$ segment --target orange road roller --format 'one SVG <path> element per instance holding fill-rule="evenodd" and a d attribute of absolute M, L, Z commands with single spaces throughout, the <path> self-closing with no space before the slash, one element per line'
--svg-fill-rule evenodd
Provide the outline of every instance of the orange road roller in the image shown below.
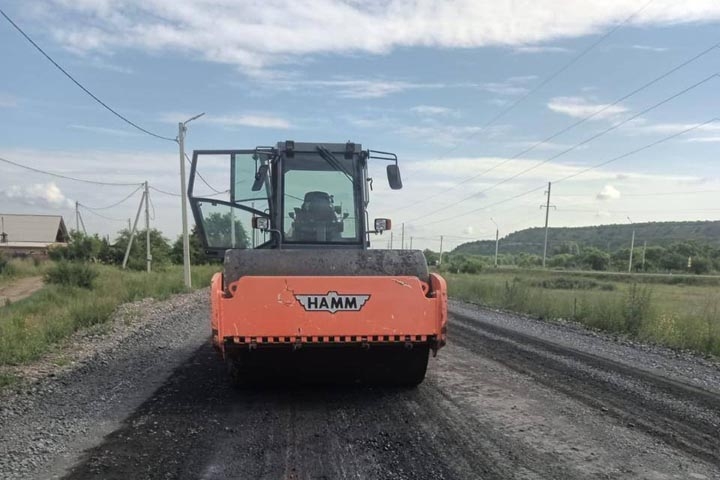
<path fill-rule="evenodd" d="M 422 251 L 370 249 L 370 237 L 391 229 L 391 220 L 380 218 L 370 224 L 367 209 L 373 180 L 368 175 L 368 162 L 386 162 L 387 181 L 392 190 L 403 188 L 396 154 L 364 149 L 357 143 L 305 143 L 286 141 L 273 146 L 242 150 L 194 150 L 188 190 L 191 208 L 207 256 L 223 259 L 223 271 L 214 275 L 211 286 L 211 311 L 212 343 L 226 361 L 233 381 L 240 383 L 276 378 L 298 381 L 344 381 L 413 386 L 423 382 L 430 352 L 436 353 L 446 343 L 447 289 L 443 277 L 429 271 Z M 229 188 L 217 189 L 204 178 L 225 178 L 228 166 L 230 173 Z"/>

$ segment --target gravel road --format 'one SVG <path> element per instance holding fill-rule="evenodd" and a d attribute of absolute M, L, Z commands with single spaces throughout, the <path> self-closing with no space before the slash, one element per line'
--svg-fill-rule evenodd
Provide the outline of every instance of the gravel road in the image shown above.
<path fill-rule="evenodd" d="M 250 478 L 323 479 L 348 478 L 375 479 L 487 479 L 583 478 L 720 479 L 720 366 L 712 361 L 594 333 L 573 325 L 556 325 L 452 301 L 449 344 L 431 363 L 426 381 L 415 390 L 356 386 L 270 386 L 233 389 L 227 384 L 225 371 L 207 342 L 207 305 L 200 293 L 160 302 L 135 331 L 94 354 L 104 363 L 87 362 L 56 377 L 38 381 L 34 393 L 9 396 L 0 414 L 0 478 L 124 479 L 128 478 L 201 479 Z"/>

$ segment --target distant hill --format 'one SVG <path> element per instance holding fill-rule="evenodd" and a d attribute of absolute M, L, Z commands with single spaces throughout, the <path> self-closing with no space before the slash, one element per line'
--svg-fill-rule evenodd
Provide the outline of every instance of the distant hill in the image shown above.
<path fill-rule="evenodd" d="M 550 228 L 548 236 L 548 255 L 555 251 L 593 246 L 600 249 L 613 251 L 623 248 L 629 248 L 633 227 L 635 231 L 635 246 L 642 245 L 645 240 L 649 246 L 666 246 L 675 242 L 690 241 L 720 247 L 720 221 L 686 221 L 684 222 L 654 222 L 630 224 L 619 224 L 566 228 Z M 515 254 L 523 252 L 542 255 L 544 238 L 544 227 L 526 229 L 512 233 L 500 239 L 500 252 Z M 485 255 L 494 255 L 495 247 L 494 239 L 464 243 L 455 248 L 452 252 Z"/>

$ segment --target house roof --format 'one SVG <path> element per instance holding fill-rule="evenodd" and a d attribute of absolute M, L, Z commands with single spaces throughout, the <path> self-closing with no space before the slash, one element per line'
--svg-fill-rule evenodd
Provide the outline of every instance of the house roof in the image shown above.
<path fill-rule="evenodd" d="M 51 244 L 56 243 L 67 243 L 69 236 L 62 216 L 56 215 L 34 215 L 8 214 L 0 213 L 0 241 L 5 240 L 5 245 L 12 243 L 13 245 L 29 243 Z M 0 242 L 0 247 L 4 244 Z M 2 235 L 4 232 L 7 236 Z"/>

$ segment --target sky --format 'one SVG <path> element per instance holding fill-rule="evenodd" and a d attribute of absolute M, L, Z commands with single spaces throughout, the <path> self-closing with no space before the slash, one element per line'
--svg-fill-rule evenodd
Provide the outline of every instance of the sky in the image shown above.
<path fill-rule="evenodd" d="M 362 143 L 363 147 L 397 153 L 405 187 L 395 192 L 386 185 L 383 162 L 370 164 L 374 180 L 369 216 L 393 219 L 393 247 L 399 248 L 403 223 L 406 247 L 437 249 L 442 234 L 445 250 L 466 241 L 494 238 L 523 228 L 543 226 L 546 184 L 552 182 L 550 225 L 563 227 L 648 221 L 720 219 L 720 173 L 717 167 L 720 139 L 720 47 L 720 3 L 715 0 L 586 0 L 490 0 L 299 0 L 234 1 L 230 0 L 13 0 L 0 2 L 0 7 L 54 59 L 104 102 L 141 127 L 168 138 L 176 138 L 178 123 L 204 111 L 205 115 L 189 124 L 186 149 L 252 148 L 285 140 Z M 133 184 L 148 181 L 152 189 L 152 225 L 174 240 L 181 230 L 179 197 L 180 182 L 178 144 L 140 133 L 98 105 L 29 44 L 4 18 L 0 18 L 0 157 L 35 168 L 101 182 Z M 140 191 L 115 207 L 99 210 L 131 195 L 135 186 L 99 186 L 50 177 L 0 162 L 0 213 L 60 214 L 75 229 L 74 204 L 79 201 L 87 231 L 113 237 L 137 211 Z M 229 188 L 229 170 L 210 164 L 202 174 L 215 188 Z M 373 238 L 373 247 L 387 248 L 390 239 L 388 233 Z"/>

